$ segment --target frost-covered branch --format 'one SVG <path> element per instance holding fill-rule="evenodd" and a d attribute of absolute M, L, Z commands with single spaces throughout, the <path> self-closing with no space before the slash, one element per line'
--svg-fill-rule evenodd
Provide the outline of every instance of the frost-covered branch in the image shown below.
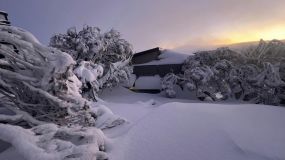
<path fill-rule="evenodd" d="M 108 32 L 104 33 L 101 33 L 99 28 L 95 27 L 85 26 L 81 31 L 77 32 L 76 28 L 69 28 L 65 34 L 57 34 L 52 37 L 50 41 L 50 46 L 54 47 L 69 54 L 77 61 L 77 65 L 75 67 L 74 72 L 80 79 L 83 84 L 82 87 L 83 97 L 92 100 L 96 100 L 99 92 L 103 89 L 110 88 L 122 83 L 128 83 L 130 76 L 132 72 L 132 68 L 130 65 L 132 54 L 132 49 L 130 44 L 126 40 L 122 39 L 120 33 L 112 29 Z"/>
<path fill-rule="evenodd" d="M 24 120 L 32 123 L 38 125 L 40 121 L 56 123 L 56 124 L 63 125 L 71 124 L 84 121 L 84 125 L 94 125 L 94 119 L 83 117 L 82 112 L 89 114 L 90 110 L 87 101 L 80 94 L 81 83 L 73 73 L 73 67 L 76 63 L 69 54 L 50 48 L 46 47 L 37 42 L 30 33 L 12 26 L 0 26 L 0 33 L 1 37 L 0 52 L 2 56 L 1 61 L 6 65 L 0 65 L 0 91 L 6 99 L 5 101 L 10 103 L 5 107 L 9 107 L 14 110 L 17 115 L 22 115 Z M 74 117 L 83 120 L 74 121 Z"/>
<path fill-rule="evenodd" d="M 184 84 L 183 87 L 196 92 L 196 96 L 202 100 L 207 99 L 218 100 L 232 98 L 258 103 L 277 105 L 285 101 L 284 97 L 285 89 L 284 65 L 285 59 L 284 54 L 285 48 L 285 44 L 276 40 L 269 42 L 261 41 L 259 45 L 254 49 L 252 49 L 245 54 L 233 51 L 228 48 L 220 48 L 216 50 L 199 52 L 192 56 L 190 56 L 186 59 L 182 68 L 184 75 L 179 75 L 169 74 L 164 77 L 162 81 L 162 88 L 171 90 L 172 95 L 174 95 L 175 91 L 173 86 L 179 84 Z M 178 82 L 177 78 L 184 82 Z M 166 95 L 169 97 L 173 97 L 168 94 Z"/>
<path fill-rule="evenodd" d="M 101 130 L 95 128 L 65 127 L 59 127 L 53 124 L 49 124 L 41 125 L 34 127 L 30 129 L 25 129 L 18 126 L 14 126 L 5 124 L 0 124 L 0 139 L 11 144 L 25 159 L 30 160 L 63 160 L 80 159 L 84 160 L 91 159 L 97 159 L 99 160 L 108 159 L 107 155 L 103 152 L 105 147 L 105 138 Z"/>

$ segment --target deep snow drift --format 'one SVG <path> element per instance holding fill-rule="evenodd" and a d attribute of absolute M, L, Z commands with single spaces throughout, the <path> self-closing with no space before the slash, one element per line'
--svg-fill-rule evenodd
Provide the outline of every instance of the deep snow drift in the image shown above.
<path fill-rule="evenodd" d="M 219 104 L 197 103 L 186 100 L 172 99 L 173 102 L 169 102 L 169 99 L 164 98 L 159 95 L 152 95 L 153 100 L 150 100 L 150 95 L 146 94 L 131 93 L 123 89 L 112 91 L 104 94 L 103 99 L 109 101 L 104 103 L 113 110 L 113 112 L 126 118 L 128 123 L 112 129 L 104 131 L 109 139 L 109 148 L 107 148 L 107 152 L 111 159 L 118 160 L 156 160 L 160 159 L 167 160 L 179 159 L 184 160 L 192 159 L 203 160 L 275 160 L 285 159 L 285 130 L 284 126 L 285 120 L 285 108 L 279 107 L 249 104 Z"/>

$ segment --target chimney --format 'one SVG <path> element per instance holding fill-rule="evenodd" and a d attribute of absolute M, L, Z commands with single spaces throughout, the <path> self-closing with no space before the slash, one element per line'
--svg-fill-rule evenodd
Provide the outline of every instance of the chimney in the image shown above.
<path fill-rule="evenodd" d="M 8 13 L 5 12 L 0 10 L 0 25 L 10 25 L 10 23 L 8 19 Z"/>

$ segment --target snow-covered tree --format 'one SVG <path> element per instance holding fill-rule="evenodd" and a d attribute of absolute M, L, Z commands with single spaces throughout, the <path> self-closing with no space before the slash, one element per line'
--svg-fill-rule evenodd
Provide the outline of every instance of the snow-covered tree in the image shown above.
<path fill-rule="evenodd" d="M 68 29 L 66 34 L 57 34 L 52 37 L 50 41 L 50 46 L 57 48 L 69 54 L 77 61 L 77 65 L 75 67 L 75 72 L 80 78 L 83 84 L 82 88 L 84 97 L 89 98 L 96 99 L 97 94 L 99 91 L 101 89 L 113 87 L 121 83 L 128 83 L 130 76 L 132 72 L 132 68 L 130 65 L 130 61 L 132 57 L 132 49 L 130 44 L 126 40 L 122 39 L 120 33 L 112 29 L 108 32 L 104 33 L 101 33 L 99 28 L 95 27 L 85 26 L 81 31 L 77 32 L 75 27 Z M 100 74 L 97 73 L 96 69 L 99 69 Z M 86 77 L 88 74 L 88 78 L 84 78 L 84 74 Z M 101 66 L 99 67 L 91 67 L 94 66 Z"/>
<path fill-rule="evenodd" d="M 163 86 L 167 86 L 163 90 L 170 90 L 173 96 L 176 94 L 173 86 L 183 84 L 184 88 L 195 91 L 198 98 L 203 100 L 205 99 L 218 100 L 231 98 L 230 97 L 255 103 L 259 103 L 275 105 L 279 105 L 282 100 L 284 101 L 284 82 L 281 75 L 282 65 L 282 56 L 284 44 L 281 42 L 274 40 L 268 43 L 261 41 L 259 45 L 249 53 L 238 53 L 227 48 L 219 48 L 216 50 L 199 52 L 192 56 L 189 56 L 185 61 L 182 67 L 183 75 L 178 75 L 170 74 L 163 78 Z M 279 60 L 275 59 L 272 55 L 279 55 Z"/>
<path fill-rule="evenodd" d="M 97 63 L 108 64 L 113 63 L 131 58 L 132 52 L 131 46 L 126 40 L 122 39 L 120 33 L 113 29 L 105 33 L 101 33 L 100 29 L 96 27 L 84 26 L 82 30 L 78 32 L 74 26 L 66 31 L 68 32 L 64 34 L 57 34 L 52 37 L 50 41 L 50 46 L 57 48 L 61 50 L 70 54 L 75 60 L 79 60 L 92 61 L 93 63 Z"/>
<path fill-rule="evenodd" d="M 226 99 L 230 97 L 231 93 L 230 87 L 228 83 L 229 76 L 229 72 L 233 67 L 234 64 L 243 61 L 242 59 L 238 57 L 237 53 L 227 48 L 221 48 L 211 51 L 205 51 L 196 53 L 194 56 L 189 56 L 185 61 L 182 69 L 184 73 L 183 78 L 185 81 L 185 87 L 191 90 L 191 91 L 195 90 L 196 94 L 199 99 L 211 99 L 213 100 Z"/>
<path fill-rule="evenodd" d="M 43 46 L 32 34 L 20 28 L 0 25 L 0 131 L 0 140 L 10 143 L 25 159 L 37 160 L 40 159 L 46 160 L 81 159 L 107 159 L 107 155 L 103 153 L 105 144 L 105 137 L 100 129 L 112 128 L 125 122 L 126 120 L 115 115 L 105 106 L 99 105 L 94 102 L 84 98 L 82 95 L 82 86 L 91 84 L 94 82 L 105 84 L 99 77 L 105 78 L 119 75 L 114 74 L 108 76 L 104 75 L 104 70 L 101 64 L 96 64 L 89 61 L 82 61 L 81 59 L 79 64 L 68 54 L 57 49 Z M 109 63 L 113 70 L 118 70 L 123 64 L 124 68 L 129 62 L 128 59 L 114 63 Z M 121 77 L 126 76 L 122 74 Z"/>
<path fill-rule="evenodd" d="M 71 124 L 94 125 L 94 120 L 89 111 L 89 105 L 86 100 L 81 97 L 80 92 L 81 83 L 72 71 L 76 62 L 67 54 L 51 48 L 45 47 L 39 43 L 27 32 L 11 26 L 1 26 L 0 34 L 2 44 L 0 46 L 0 54 L 4 57 L 0 59 L 0 91 L 3 96 L 1 98 L 1 104 L 16 112 L 23 115 L 22 119 L 32 126 L 41 121 L 56 123 L 60 125 L 66 124 Z M 74 121 L 75 118 L 77 122 Z"/>
<path fill-rule="evenodd" d="M 285 45 L 282 41 L 276 40 L 274 40 L 267 42 L 261 39 L 259 43 L 256 47 L 250 47 L 244 51 L 243 55 L 244 54 L 248 57 L 250 57 L 255 59 L 264 60 L 262 61 L 267 60 L 271 61 L 273 60 L 277 61 L 281 60 L 278 58 L 285 58 L 284 54 L 283 54 L 285 50 Z"/>

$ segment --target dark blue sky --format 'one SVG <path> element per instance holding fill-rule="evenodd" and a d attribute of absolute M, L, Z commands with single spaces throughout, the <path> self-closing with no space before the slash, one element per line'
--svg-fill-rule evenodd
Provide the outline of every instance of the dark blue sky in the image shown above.
<path fill-rule="evenodd" d="M 99 27 L 104 31 L 114 28 L 120 31 L 123 37 L 132 43 L 135 51 L 139 51 L 158 46 L 166 48 L 177 48 L 213 45 L 224 43 L 232 43 L 255 40 L 259 40 L 259 38 L 269 39 L 276 38 L 285 38 L 285 12 L 284 8 L 285 4 L 285 0 L 276 0 L 272 1 L 266 0 L 0 0 L 0 9 L 9 13 L 9 18 L 13 25 L 21 27 L 33 33 L 42 43 L 47 44 L 51 36 L 55 33 L 60 33 L 65 32 L 68 27 L 75 26 L 80 28 L 85 24 Z"/>

